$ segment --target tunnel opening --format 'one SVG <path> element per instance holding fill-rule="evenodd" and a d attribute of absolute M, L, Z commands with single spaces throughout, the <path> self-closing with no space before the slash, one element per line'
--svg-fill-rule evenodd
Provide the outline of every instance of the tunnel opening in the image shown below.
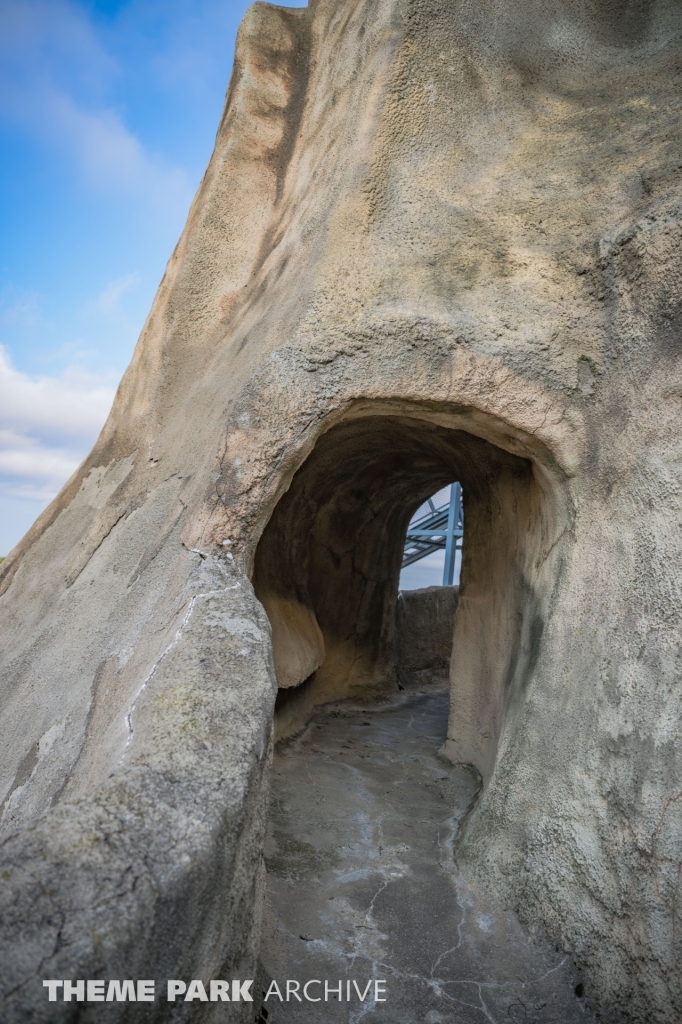
<path fill-rule="evenodd" d="M 325 1003 L 325 1020 L 348 1024 L 388 998 L 395 1021 L 449 1020 L 464 978 L 495 979 L 488 1018 L 506 1013 L 515 984 L 534 972 L 542 977 L 533 996 L 540 1007 L 553 998 L 562 971 L 561 992 L 570 990 L 564 961 L 554 947 L 533 945 L 514 916 L 473 890 L 459 872 L 455 852 L 462 825 L 479 807 L 503 744 L 515 735 L 514 709 L 519 707 L 538 659 L 568 533 L 555 469 L 506 429 L 489 429 L 487 439 L 465 426 L 482 427 L 470 412 L 433 415 L 361 413 L 331 426 L 319 438 L 275 506 L 255 554 L 254 587 L 270 618 L 278 692 L 271 797 L 264 848 L 266 875 L 261 942 L 265 992 L 278 1022 L 319 1019 L 286 992 L 277 997 L 276 979 L 329 979 L 330 1001 Z M 409 523 L 426 499 L 455 481 L 461 484 L 466 528 L 458 598 L 455 586 L 437 586 L 398 594 Z M 440 679 L 428 659 L 440 641 L 423 627 L 425 616 L 432 627 L 447 621 L 452 649 L 448 670 Z M 577 1022 L 575 1008 L 562 998 L 561 1020 Z M 410 599 L 421 605 L 416 629 L 405 609 Z M 496 435 L 519 454 L 492 442 Z"/>
<path fill-rule="evenodd" d="M 395 649 L 397 669 L 397 683 L 399 691 L 439 687 L 447 689 L 452 656 L 454 620 L 458 597 L 464 530 L 461 484 L 455 480 L 451 485 L 434 493 L 414 513 L 408 526 L 403 551 L 395 618 Z"/>
<path fill-rule="evenodd" d="M 277 504 L 258 544 L 254 566 L 254 587 L 271 621 L 274 659 L 279 691 L 276 715 L 276 738 L 295 736 L 318 706 L 344 700 L 369 703 L 385 699 L 401 687 L 401 647 L 396 628 L 396 606 L 406 533 L 414 513 L 432 494 L 456 481 L 462 484 L 466 527 L 450 674 L 450 722 L 443 752 L 453 760 L 473 765 L 487 782 L 491 774 L 506 711 L 523 682 L 542 631 L 543 616 L 538 586 L 552 532 L 545 493 L 532 460 L 511 452 L 466 429 L 407 414 L 355 416 L 336 424 L 322 434 Z"/>
<path fill-rule="evenodd" d="M 458 586 L 461 569 L 461 559 L 463 544 L 463 496 L 460 482 L 454 481 L 450 486 L 441 489 L 427 499 L 415 512 L 408 526 L 403 553 L 399 585 L 399 592 L 433 586 Z"/>

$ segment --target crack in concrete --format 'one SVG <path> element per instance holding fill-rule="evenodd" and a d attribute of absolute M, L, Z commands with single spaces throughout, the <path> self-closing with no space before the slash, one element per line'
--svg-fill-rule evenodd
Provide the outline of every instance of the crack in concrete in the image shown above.
<path fill-rule="evenodd" d="M 132 741 L 134 732 L 132 717 L 136 706 L 141 696 L 154 676 L 161 663 L 177 645 L 191 618 L 197 600 L 201 598 L 209 598 L 213 596 L 219 596 L 228 591 L 239 588 L 241 584 L 237 583 L 217 590 L 211 590 L 195 593 L 190 599 L 184 616 L 173 638 L 153 664 L 137 691 L 125 716 L 127 734 L 126 745 L 118 763 L 119 767 L 124 761 Z M 202 559 L 206 559 L 207 555 L 202 555 Z M 195 552 L 201 555 L 201 552 Z"/>
<path fill-rule="evenodd" d="M 173 639 L 154 663 L 135 695 L 125 718 L 127 733 L 126 745 L 118 764 L 122 764 L 132 741 L 134 731 L 132 721 L 132 716 L 138 701 L 164 659 L 177 644 L 191 616 L 197 597 L 203 595 L 194 595 L 190 600 L 186 613 Z"/>
<path fill-rule="evenodd" d="M 469 769 L 447 764 L 437 754 L 447 722 L 447 695 L 432 690 L 423 694 L 410 694 L 369 711 L 366 706 L 318 713 L 294 744 L 276 754 L 273 788 L 277 857 L 268 868 L 268 910 L 262 953 L 267 971 L 275 978 L 386 978 L 390 1005 L 368 998 L 364 1004 L 325 1003 L 325 1019 L 331 1024 L 355 1024 L 383 1019 L 388 1009 L 392 1024 L 414 1024 L 414 1020 L 457 1020 L 457 1024 L 501 1024 L 520 1015 L 532 1021 L 538 1006 L 546 1005 L 545 1024 L 576 1024 L 587 1016 L 574 991 L 577 979 L 571 961 L 546 945 L 531 945 L 513 915 L 485 902 L 468 887 L 455 862 L 455 846 L 461 823 L 479 786 Z M 317 1017 L 303 1005 L 295 1010 L 277 1006 L 276 1024 L 317 1024 Z M 300 935 L 315 937 L 301 948 Z"/>

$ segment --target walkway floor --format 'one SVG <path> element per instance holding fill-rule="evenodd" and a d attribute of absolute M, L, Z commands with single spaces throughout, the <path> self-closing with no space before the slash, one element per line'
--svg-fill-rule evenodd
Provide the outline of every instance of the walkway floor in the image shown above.
<path fill-rule="evenodd" d="M 301 736 L 276 753 L 266 864 L 268 875 L 262 956 L 269 979 L 274 979 L 285 1001 L 280 1002 L 274 987 L 266 1004 L 268 1024 L 376 1024 L 521 1024 L 571 1024 L 594 1019 L 583 1008 L 579 976 L 570 959 L 547 945 L 532 945 L 513 916 L 475 896 L 456 871 L 452 849 L 460 822 L 477 791 L 472 772 L 441 759 L 436 752 L 444 740 L 447 718 L 446 692 L 416 694 L 371 710 L 339 707 L 318 716 Z M 306 991 L 311 998 L 322 997 L 322 1002 L 296 1001 L 293 984 L 286 1003 L 286 980 L 304 983 L 319 978 Z M 385 980 L 377 991 L 367 981 Z M 331 991 L 324 1003 L 324 980 Z"/>

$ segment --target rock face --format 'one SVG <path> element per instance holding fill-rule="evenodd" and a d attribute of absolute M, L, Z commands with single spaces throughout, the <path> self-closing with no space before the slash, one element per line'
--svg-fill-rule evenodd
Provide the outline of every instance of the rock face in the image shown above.
<path fill-rule="evenodd" d="M 682 1016 L 679 961 L 682 950 L 682 712 L 680 703 L 682 315 L 682 5 L 673 0 L 319 0 L 305 11 L 255 4 L 244 19 L 216 148 L 110 416 L 92 454 L 2 566 L 0 574 L 2 849 L 3 1021 L 73 1019 L 76 1003 L 47 1004 L 41 978 L 253 977 L 258 942 L 262 836 L 277 668 L 283 690 L 307 685 L 311 702 L 379 695 L 396 685 L 394 613 L 404 527 L 424 497 L 457 478 L 464 486 L 467 533 L 455 632 L 447 754 L 478 769 L 485 787 L 458 841 L 458 860 L 472 882 L 490 889 L 585 968 L 585 993 L 606 1019 L 671 1022 Z M 203 1004 L 197 1020 L 248 1020 L 252 1008 Z M 126 1004 L 84 1005 L 82 1020 L 122 1019 Z M 165 1020 L 173 1006 L 156 1000 L 148 1019 Z"/>
<path fill-rule="evenodd" d="M 265 1007 L 276 1024 L 380 1024 L 477 1024 L 481 1021 L 533 1024 L 597 1024 L 580 997 L 582 978 L 569 957 L 547 942 L 530 941 L 511 911 L 505 912 L 484 893 L 473 892 L 462 879 L 451 853 L 458 829 L 478 790 L 478 778 L 463 765 L 449 765 L 437 753 L 447 725 L 448 692 L 433 679 L 430 692 L 405 691 L 376 707 L 338 706 L 318 710 L 305 733 L 275 750 L 265 853 L 267 870 L 261 953 L 268 992 L 271 979 L 302 978 L 342 981 L 341 1000 L 329 999 L 322 1012 L 316 1003 L 278 1002 L 273 989 Z M 350 979 L 364 971 L 386 981 L 385 1007 L 375 1002 L 372 991 L 362 1007 Z"/>
<path fill-rule="evenodd" d="M 427 588 L 400 592 L 396 606 L 396 655 L 399 683 L 404 687 L 409 688 L 443 680 L 447 681 L 451 661 L 454 625 L 458 594 L 458 586 L 432 586 Z"/>

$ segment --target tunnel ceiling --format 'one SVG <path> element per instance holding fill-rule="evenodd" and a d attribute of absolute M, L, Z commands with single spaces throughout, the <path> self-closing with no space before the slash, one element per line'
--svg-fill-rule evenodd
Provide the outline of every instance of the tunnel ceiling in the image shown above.
<path fill-rule="evenodd" d="M 404 416 L 375 415 L 345 421 L 324 433 L 277 505 L 258 546 L 255 562 L 254 586 L 273 623 L 273 642 L 280 686 L 296 686 L 316 670 L 319 699 L 346 696 L 373 696 L 391 687 L 394 678 L 393 623 L 405 530 L 415 509 L 435 490 L 457 479 L 464 487 L 474 533 L 483 531 L 503 513 L 495 485 L 501 474 L 528 482 L 532 475 L 529 463 L 469 433 Z"/>

